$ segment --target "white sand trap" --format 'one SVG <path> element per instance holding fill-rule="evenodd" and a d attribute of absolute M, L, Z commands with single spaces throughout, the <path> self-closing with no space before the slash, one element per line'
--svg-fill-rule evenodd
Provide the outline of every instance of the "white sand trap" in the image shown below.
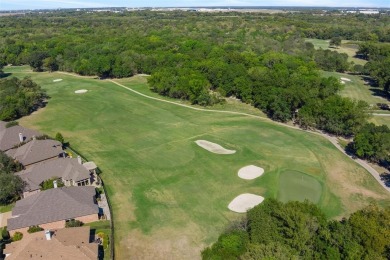
<path fill-rule="evenodd" d="M 250 180 L 260 177 L 264 173 L 264 169 L 263 168 L 252 165 L 251 165 L 241 168 L 238 172 L 238 176 L 243 179 Z"/>
<path fill-rule="evenodd" d="M 62 79 L 54 79 L 53 82 L 58 82 L 62 81 Z"/>
<path fill-rule="evenodd" d="M 351 82 L 351 79 L 343 77 L 339 78 L 343 81 L 346 81 Z"/>
<path fill-rule="evenodd" d="M 247 193 L 238 196 L 232 200 L 228 206 L 228 208 L 232 211 L 239 213 L 244 213 L 248 210 L 254 207 L 263 202 L 264 198 L 261 196 L 256 195 Z"/>
<path fill-rule="evenodd" d="M 340 80 L 340 82 L 341 84 L 345 84 L 346 82 L 342 80 Z"/>
<path fill-rule="evenodd" d="M 80 90 L 76 90 L 75 93 L 78 94 L 86 93 L 88 90 L 82 89 Z"/>
<path fill-rule="evenodd" d="M 237 151 L 233 150 L 230 150 L 226 149 L 219 145 L 215 143 L 210 142 L 205 140 L 198 140 L 194 142 L 199 146 L 213 153 L 220 154 L 233 154 Z"/>

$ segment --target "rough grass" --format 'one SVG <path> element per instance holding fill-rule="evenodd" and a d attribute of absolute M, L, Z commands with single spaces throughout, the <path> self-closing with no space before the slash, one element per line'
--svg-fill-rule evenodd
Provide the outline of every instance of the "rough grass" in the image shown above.
<path fill-rule="evenodd" d="M 71 145 L 89 159 L 95 161 L 102 171 L 102 176 L 112 203 L 115 226 L 115 242 L 117 259 L 199 259 L 201 249 L 215 240 L 228 222 L 241 216 L 228 210 L 227 204 L 239 194 L 250 193 L 277 198 L 279 190 L 279 173 L 288 170 L 302 172 L 316 179 L 322 186 L 322 194 L 318 204 L 329 217 L 339 217 L 347 215 L 372 201 L 377 201 L 381 204 L 388 204 L 390 196 L 366 171 L 340 152 L 326 140 L 316 135 L 278 125 L 267 121 L 243 116 L 197 111 L 141 97 L 108 81 L 70 76 L 58 73 L 26 73 L 8 66 L 5 72 L 12 72 L 14 76 L 29 75 L 46 89 L 51 98 L 46 108 L 20 120 L 19 124 L 39 130 L 53 136 L 59 131 Z M 198 139 L 205 139 L 238 151 L 232 155 L 219 155 L 210 153 L 193 143 Z M 258 165 L 265 169 L 263 177 L 252 181 L 241 180 L 236 173 L 242 167 L 250 164 Z M 136 77 L 120 81 L 125 85 L 151 95 L 143 78 Z M 79 95 L 73 94 L 76 89 L 89 89 L 86 94 Z M 62 82 L 52 83 L 55 78 L 63 78 Z"/>
<path fill-rule="evenodd" d="M 312 39 L 305 39 L 306 42 L 310 42 L 313 43 L 315 49 L 319 49 L 321 48 L 325 50 L 330 49 L 328 50 L 336 51 L 340 53 L 346 53 L 348 56 L 348 61 L 352 62 L 356 64 L 364 65 L 367 61 L 359 58 L 356 58 L 355 56 L 358 49 L 358 45 L 355 43 L 349 41 L 343 40 L 341 45 L 337 48 L 329 48 L 329 44 L 330 40 Z"/>

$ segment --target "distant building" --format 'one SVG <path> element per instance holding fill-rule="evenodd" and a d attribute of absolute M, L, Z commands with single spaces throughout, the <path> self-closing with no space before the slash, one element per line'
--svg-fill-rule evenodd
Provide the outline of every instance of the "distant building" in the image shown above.
<path fill-rule="evenodd" d="M 42 136 L 42 134 L 34 130 L 31 130 L 18 125 L 17 125 L 7 128 L 6 127 L 7 122 L 1 121 L 0 122 L 0 149 L 1 151 L 5 151 L 9 150 L 22 143 L 30 141 L 35 135 L 35 137 Z"/>
<path fill-rule="evenodd" d="M 64 228 L 67 221 L 72 220 L 78 220 L 87 223 L 94 222 L 99 220 L 99 209 L 95 198 L 96 194 L 95 187 L 89 186 L 85 186 L 83 187 L 67 187 L 55 188 L 40 192 L 18 201 L 12 211 L 12 215 L 7 222 L 7 229 L 12 235 L 16 232 L 21 232 L 26 234 L 29 227 L 37 225 L 44 229 L 59 229 Z"/>
<path fill-rule="evenodd" d="M 62 144 L 54 140 L 48 139 L 46 140 L 33 140 L 17 148 L 11 149 L 6 152 L 6 154 L 21 163 L 25 167 L 27 167 L 37 163 L 53 159 L 57 159 L 63 155 Z"/>
<path fill-rule="evenodd" d="M 370 14 L 368 15 L 375 14 L 379 14 L 379 10 L 373 9 L 361 9 L 360 8 L 359 13 L 364 14 Z"/>
<path fill-rule="evenodd" d="M 90 227 L 86 226 L 82 227 L 69 228 L 53 231 L 42 231 L 24 236 L 22 240 L 15 242 L 6 245 L 4 252 L 6 260 L 30 259 L 53 260 L 94 260 L 98 259 L 98 244 L 91 241 L 90 232 Z"/>
<path fill-rule="evenodd" d="M 22 171 L 15 173 L 17 175 L 22 178 L 26 185 L 25 185 L 23 193 L 24 198 L 37 193 L 40 192 L 41 184 L 45 181 L 57 177 L 63 182 L 65 186 L 84 186 L 93 185 L 97 186 L 100 185 L 100 180 L 96 173 L 96 164 L 95 167 L 90 166 L 92 162 L 90 162 L 86 165 L 82 164 L 81 158 L 61 158 L 59 159 L 46 161 L 41 163 L 35 164 Z"/>

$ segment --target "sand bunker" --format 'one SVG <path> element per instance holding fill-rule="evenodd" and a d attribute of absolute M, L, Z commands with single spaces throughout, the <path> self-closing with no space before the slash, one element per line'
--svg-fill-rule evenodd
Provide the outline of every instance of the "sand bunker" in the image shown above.
<path fill-rule="evenodd" d="M 237 151 L 233 150 L 230 150 L 226 149 L 219 145 L 205 140 L 198 140 L 194 142 L 199 146 L 213 153 L 220 154 L 233 154 Z"/>
<path fill-rule="evenodd" d="M 243 179 L 250 180 L 260 177 L 264 173 L 264 169 L 263 168 L 252 165 L 251 165 L 241 168 L 238 172 L 238 176 Z"/>
<path fill-rule="evenodd" d="M 345 84 L 345 81 L 340 80 L 341 85 L 342 84 Z"/>
<path fill-rule="evenodd" d="M 53 82 L 58 82 L 62 81 L 62 79 L 54 79 Z"/>
<path fill-rule="evenodd" d="M 86 93 L 88 90 L 82 89 L 80 90 L 76 90 L 75 93 L 78 94 Z"/>
<path fill-rule="evenodd" d="M 232 211 L 239 213 L 244 213 L 248 210 L 254 207 L 263 202 L 264 198 L 261 196 L 256 195 L 247 193 L 238 196 L 232 200 L 228 206 L 228 208 Z"/>
<path fill-rule="evenodd" d="M 346 81 L 351 82 L 351 79 L 343 77 L 339 78 L 343 81 Z"/>

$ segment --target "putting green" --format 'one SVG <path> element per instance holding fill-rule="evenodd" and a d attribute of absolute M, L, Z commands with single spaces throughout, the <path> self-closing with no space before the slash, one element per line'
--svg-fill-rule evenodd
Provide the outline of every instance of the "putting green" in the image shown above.
<path fill-rule="evenodd" d="M 312 202 L 317 203 L 319 202 L 321 197 L 322 191 L 322 186 L 320 182 L 315 178 L 301 172 L 288 170 L 281 173 L 279 181 L 279 191 L 278 196 L 279 200 L 284 202 L 291 201 L 303 201 L 306 199 Z"/>

